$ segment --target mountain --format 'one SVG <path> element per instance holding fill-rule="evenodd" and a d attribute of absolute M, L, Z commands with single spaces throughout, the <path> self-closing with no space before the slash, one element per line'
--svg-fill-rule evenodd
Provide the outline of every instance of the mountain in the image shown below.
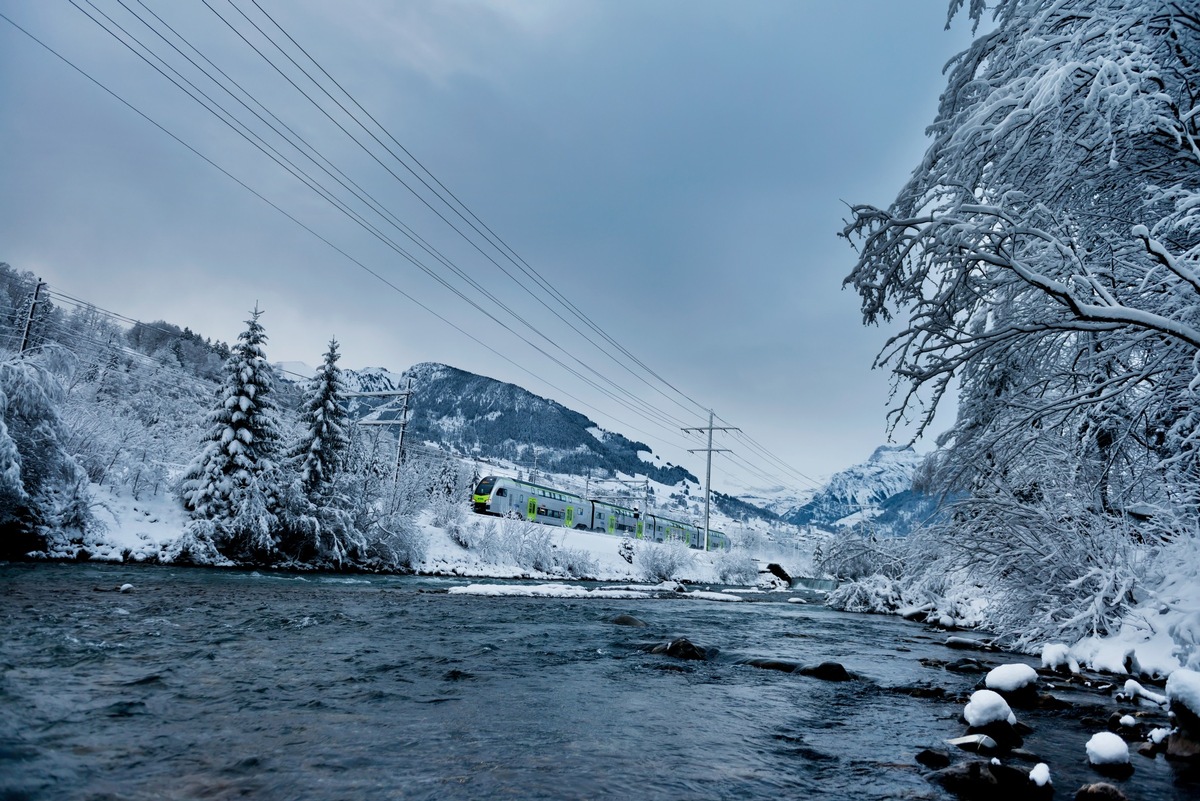
<path fill-rule="evenodd" d="M 874 517 L 890 499 L 905 493 L 913 500 L 917 499 L 912 490 L 913 473 L 923 458 L 909 447 L 880 446 L 868 460 L 833 475 L 824 489 L 812 496 L 810 500 L 784 516 L 785 521 L 801 525 L 833 526 L 851 516 Z M 855 521 L 851 520 L 839 524 L 844 525 Z"/>
<path fill-rule="evenodd" d="M 583 475 L 587 473 L 641 475 L 666 485 L 698 480 L 683 467 L 660 463 L 647 445 L 602 429 L 586 416 L 512 384 L 436 363 L 419 363 L 399 375 L 380 368 L 345 371 L 348 387 L 353 392 L 385 392 L 403 390 L 411 384 L 406 442 L 415 445 L 431 445 L 463 456 L 505 461 L 544 472 Z M 349 412 L 357 419 L 399 419 L 404 404 L 400 398 L 353 397 Z"/>

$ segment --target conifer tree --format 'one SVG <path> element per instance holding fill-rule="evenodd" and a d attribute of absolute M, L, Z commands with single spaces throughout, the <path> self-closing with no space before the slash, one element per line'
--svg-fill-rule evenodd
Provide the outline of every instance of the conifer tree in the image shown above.
<path fill-rule="evenodd" d="M 271 557 L 277 549 L 276 512 L 281 493 L 276 458 L 279 452 L 281 435 L 277 408 L 271 396 L 274 383 L 273 372 L 266 358 L 264 346 L 267 337 L 259 320 L 261 313 L 257 306 L 224 365 L 224 375 L 217 406 L 209 415 L 210 427 L 205 437 L 203 451 L 188 469 L 183 487 L 183 501 L 195 518 L 211 520 L 216 524 L 217 546 L 228 555 L 239 557 Z"/>
<path fill-rule="evenodd" d="M 308 387 L 301 417 L 304 433 L 303 437 L 291 454 L 297 460 L 301 483 L 309 498 L 317 498 L 329 487 L 335 475 L 344 467 L 350 443 L 347 431 L 347 414 L 342 405 L 346 390 L 342 371 L 337 365 L 340 356 L 336 339 L 331 339 L 321 367 Z"/>

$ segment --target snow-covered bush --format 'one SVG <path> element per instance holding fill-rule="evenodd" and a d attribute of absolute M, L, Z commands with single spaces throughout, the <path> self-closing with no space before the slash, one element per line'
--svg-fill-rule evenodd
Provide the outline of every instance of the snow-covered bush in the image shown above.
<path fill-rule="evenodd" d="M 753 586 L 758 579 L 758 564 L 755 559 L 745 552 L 738 550 L 718 554 L 714 560 L 719 580 L 722 584 Z"/>
<path fill-rule="evenodd" d="M 600 566 L 598 560 L 591 556 L 588 550 L 563 547 L 556 548 L 554 557 L 557 567 L 569 576 L 576 578 L 593 578 L 599 574 Z"/>
<path fill-rule="evenodd" d="M 896 578 L 904 573 L 904 558 L 907 545 L 907 540 L 888 537 L 879 538 L 851 534 L 834 538 L 822 543 L 814 557 L 814 566 L 817 571 L 844 579 L 854 579 L 880 574 Z"/>
<path fill-rule="evenodd" d="M 647 542 L 639 543 L 636 554 L 635 564 L 644 580 L 655 582 L 662 582 L 676 579 L 691 564 L 693 556 L 691 550 L 686 543 L 679 541 L 672 541 L 660 544 Z"/>
<path fill-rule="evenodd" d="M 166 561 L 181 564 L 206 565 L 220 565 L 229 564 L 229 560 L 220 553 L 215 544 L 217 534 L 215 521 L 207 519 L 192 520 L 180 536 L 166 551 Z"/>
<path fill-rule="evenodd" d="M 501 521 L 498 540 L 503 558 L 524 569 L 551 573 L 555 565 L 554 546 L 550 528 L 530 522 L 520 518 L 508 517 Z"/>
<path fill-rule="evenodd" d="M 901 586 L 897 580 L 881 574 L 876 574 L 843 583 L 828 594 L 826 602 L 829 607 L 845 611 L 860 612 L 890 613 L 895 612 L 905 605 L 901 591 Z"/>
<path fill-rule="evenodd" d="M 425 533 L 411 518 L 399 515 L 390 515 L 377 522 L 368 534 L 367 550 L 368 556 L 367 565 L 382 570 L 410 570 L 425 559 L 428 545 Z"/>
<path fill-rule="evenodd" d="M 1051 500 L 1021 503 L 1008 496 L 977 497 L 956 505 L 949 522 L 931 532 L 929 541 L 937 545 L 939 554 L 926 569 L 944 574 L 968 572 L 989 591 L 992 601 L 983 624 L 1002 633 L 1011 644 L 1018 646 L 1061 640 L 1072 642 L 1086 635 L 1115 633 L 1135 602 L 1135 590 L 1145 576 L 1151 551 L 1138 543 L 1121 520 L 1103 519 L 1087 513 L 1068 493 Z"/>
<path fill-rule="evenodd" d="M 432 514 L 432 524 L 437 527 L 446 529 L 452 538 L 456 538 L 455 529 L 460 529 L 465 525 L 469 512 L 468 502 L 463 499 L 439 494 L 431 498 L 430 507 Z"/>

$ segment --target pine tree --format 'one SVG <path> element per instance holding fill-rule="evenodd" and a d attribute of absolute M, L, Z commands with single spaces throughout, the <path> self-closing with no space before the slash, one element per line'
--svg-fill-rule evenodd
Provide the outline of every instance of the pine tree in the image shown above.
<path fill-rule="evenodd" d="M 183 487 L 183 501 L 196 518 L 214 520 L 218 534 L 217 546 L 229 555 L 240 557 L 271 557 L 277 548 L 276 513 L 280 492 L 277 458 L 281 436 L 277 409 L 271 395 L 275 379 L 263 348 L 267 338 L 259 320 L 261 311 L 256 307 L 224 366 L 224 377 L 217 406 L 209 415 L 210 427 L 204 441 L 203 451 L 189 467 Z"/>
<path fill-rule="evenodd" d="M 350 443 L 347 431 L 347 414 L 342 405 L 346 390 L 342 372 L 337 365 L 340 356 L 336 339 L 331 339 L 321 367 L 308 387 L 301 418 L 305 434 L 292 453 L 293 458 L 297 460 L 302 487 L 310 498 L 319 497 L 330 485 L 336 473 L 344 467 Z"/>

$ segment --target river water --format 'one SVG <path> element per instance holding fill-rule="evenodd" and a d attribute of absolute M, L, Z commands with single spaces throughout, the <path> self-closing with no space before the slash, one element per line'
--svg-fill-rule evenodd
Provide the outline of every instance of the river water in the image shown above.
<path fill-rule="evenodd" d="M 416 577 L 296 576 L 179 568 L 0 564 L 0 799 L 609 799 L 950 798 L 913 759 L 918 751 L 964 733 L 962 699 L 981 678 L 937 665 L 964 656 L 943 646 L 945 635 L 899 619 L 834 612 L 818 605 L 787 602 L 804 594 L 769 593 L 742 604 L 678 598 L 627 600 L 483 597 L 445 593 L 456 581 Z M 1096 727 L 1073 713 L 1018 713 L 1034 730 L 1025 745 L 1049 763 L 1060 797 L 1070 797 L 1082 783 L 1102 780 L 1084 763 L 1084 743 Z M 1164 761 L 1134 756 L 1135 775 L 1119 784 L 1132 799 L 1196 799 L 1200 785 Z M 839 661 L 857 677 L 842 684 L 738 663 L 756 657 L 804 662 Z M 648 649 L 679 636 L 720 653 L 706 661 L 680 661 Z M 1119 708 L 1108 696 L 1074 693 L 1093 718 L 1104 719 Z M 913 688 L 942 687 L 947 699 L 915 698 Z M 640 628 L 613 624 L 618 615 L 633 615 L 649 625 Z M 104 592 L 127 582 L 135 586 L 129 593 Z M 1026 660 L 986 653 L 989 662 Z"/>

